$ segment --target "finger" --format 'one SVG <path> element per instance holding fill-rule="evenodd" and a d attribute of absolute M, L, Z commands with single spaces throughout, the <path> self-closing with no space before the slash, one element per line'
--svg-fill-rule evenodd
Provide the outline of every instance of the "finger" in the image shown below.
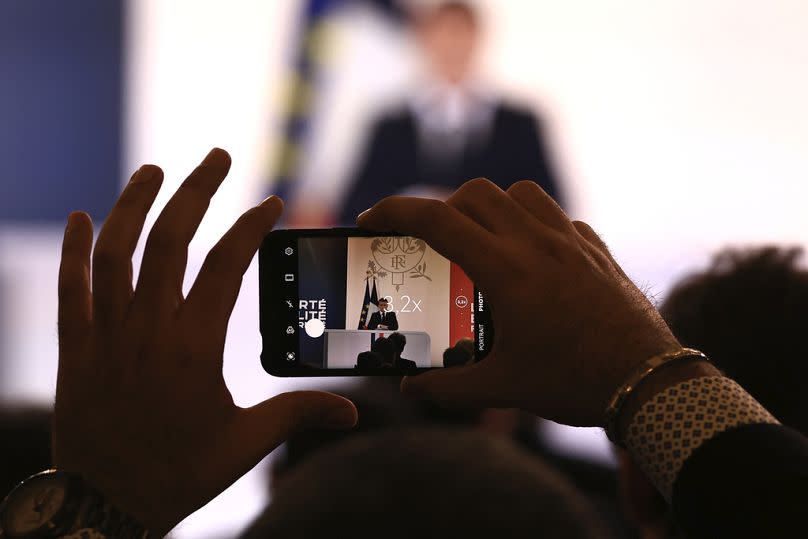
<path fill-rule="evenodd" d="M 507 195 L 519 205 L 530 213 L 545 225 L 562 232 L 569 232 L 571 225 L 570 220 L 555 200 L 542 190 L 540 186 L 532 181 L 524 180 L 512 184 L 507 191 Z"/>
<path fill-rule="evenodd" d="M 573 225 L 578 233 L 594 246 L 605 253 L 610 253 L 609 248 L 599 235 L 593 230 L 589 224 L 583 221 L 579 221 L 573 221 Z"/>
<path fill-rule="evenodd" d="M 96 322 L 102 325 L 114 324 L 123 319 L 132 297 L 132 283 L 131 260 L 143 227 L 148 212 L 156 197 L 163 179 L 162 169 L 153 165 L 143 165 L 132 177 L 102 226 L 93 254 L 92 278 L 94 311 Z"/>
<path fill-rule="evenodd" d="M 506 385 L 502 379 L 502 372 L 495 367 L 493 355 L 489 354 L 483 361 L 466 366 L 435 369 L 416 376 L 407 376 L 402 381 L 402 392 L 412 396 L 428 399 L 445 405 L 467 407 L 498 407 L 511 405 L 504 396 Z"/>
<path fill-rule="evenodd" d="M 621 267 L 615 260 L 606 244 L 598 234 L 586 223 L 582 221 L 574 221 L 573 225 L 577 232 L 591 245 L 600 252 L 623 277 L 630 280 Z"/>
<path fill-rule="evenodd" d="M 384 199 L 358 217 L 356 222 L 361 228 L 378 231 L 393 231 L 425 240 L 432 248 L 445 257 L 459 264 L 469 277 L 484 288 L 490 289 L 497 284 L 492 281 L 494 265 L 499 249 L 496 237 L 487 230 L 456 209 L 443 202 L 430 199 L 394 196 Z"/>
<path fill-rule="evenodd" d="M 233 435 L 227 441 L 228 445 L 239 454 L 240 473 L 244 473 L 250 469 L 276 447 L 296 433 L 310 428 L 347 429 L 355 426 L 359 414 L 352 402 L 340 396 L 331 393 L 315 391 L 296 391 L 278 395 L 255 406 L 240 411 L 235 422 Z"/>
<path fill-rule="evenodd" d="M 275 195 L 243 214 L 208 254 L 196 280 L 182 308 L 182 317 L 197 328 L 204 326 L 206 331 L 224 334 L 227 328 L 227 323 L 239 292 L 243 275 L 264 238 L 271 230 L 283 211 L 283 201 Z"/>
<path fill-rule="evenodd" d="M 71 352 L 78 343 L 86 334 L 92 319 L 92 300 L 90 288 L 90 256 L 93 238 L 93 225 L 89 216 L 82 212 L 74 212 L 69 215 L 64 235 L 58 284 L 58 328 L 60 351 Z M 73 353 L 61 354 L 65 358 L 74 358 Z"/>
<path fill-rule="evenodd" d="M 455 208 L 475 222 L 494 234 L 507 233 L 524 230 L 528 223 L 526 217 L 518 206 L 504 191 L 487 179 L 479 178 L 467 182 L 446 200 L 447 205 Z"/>
<path fill-rule="evenodd" d="M 151 316 L 176 308 L 182 300 L 182 285 L 187 259 L 187 248 L 197 229 L 209 205 L 210 200 L 229 171 L 231 161 L 229 153 L 215 147 L 182 184 L 169 201 L 152 228 L 147 241 L 135 296 L 133 309 Z"/>

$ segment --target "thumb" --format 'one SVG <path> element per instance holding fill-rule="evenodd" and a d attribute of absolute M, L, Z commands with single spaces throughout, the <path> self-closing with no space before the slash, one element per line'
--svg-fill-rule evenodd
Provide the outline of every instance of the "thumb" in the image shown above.
<path fill-rule="evenodd" d="M 492 362 L 494 358 L 489 356 L 483 361 L 466 366 L 435 369 L 418 375 L 404 377 L 401 387 L 402 392 L 411 396 L 425 398 L 443 404 L 452 406 L 487 407 L 507 406 L 505 395 L 498 389 L 507 386 L 499 382 L 502 376 L 501 372 L 495 368 Z"/>
<path fill-rule="evenodd" d="M 250 408 L 241 410 L 235 425 L 235 443 L 240 445 L 247 454 L 243 456 L 249 461 L 256 463 L 295 433 L 311 428 L 344 429 L 353 427 L 359 418 L 355 405 L 349 400 L 332 393 L 317 391 L 295 391 L 278 395 Z"/>

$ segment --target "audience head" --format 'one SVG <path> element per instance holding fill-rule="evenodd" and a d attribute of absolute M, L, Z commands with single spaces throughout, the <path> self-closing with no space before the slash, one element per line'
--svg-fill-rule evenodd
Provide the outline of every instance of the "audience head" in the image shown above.
<path fill-rule="evenodd" d="M 659 309 L 681 344 L 703 350 L 713 363 L 746 389 L 783 423 L 808 434 L 808 393 L 804 390 L 808 377 L 808 340 L 805 336 L 806 313 L 808 309 L 808 270 L 798 265 L 803 252 L 798 248 L 777 248 L 772 246 L 748 250 L 728 249 L 718 253 L 707 270 L 687 277 L 676 286 Z"/>
<path fill-rule="evenodd" d="M 435 75 L 453 84 L 459 83 L 468 75 L 472 65 L 474 53 L 478 43 L 480 31 L 479 17 L 476 9 L 468 3 L 460 1 L 447 1 L 422 11 L 417 18 L 418 37 L 430 67 Z"/>
<path fill-rule="evenodd" d="M 376 338 L 371 347 L 371 350 L 380 357 L 383 365 L 388 365 L 392 364 L 395 358 L 394 347 L 393 343 L 387 337 L 379 337 L 381 338 Z"/>
<path fill-rule="evenodd" d="M 458 348 L 461 348 L 466 351 L 469 357 L 473 359 L 475 350 L 474 340 L 469 338 L 462 338 L 457 341 L 454 346 Z"/>
<path fill-rule="evenodd" d="M 406 336 L 398 332 L 393 332 L 395 333 L 390 334 L 388 338 L 392 345 L 395 358 L 401 357 L 401 356 L 406 345 Z"/>
<path fill-rule="evenodd" d="M 270 485 L 273 492 L 295 468 L 323 450 L 329 450 L 337 443 L 360 436 L 396 428 L 436 426 L 447 427 L 477 427 L 480 422 L 480 413 L 476 410 L 443 409 L 430 401 L 407 398 L 399 390 L 401 378 L 393 376 L 355 378 L 352 384 L 323 389 L 338 392 L 353 402 L 360 414 L 355 428 L 348 430 L 307 430 L 290 435 L 286 443 L 273 455 Z"/>
<path fill-rule="evenodd" d="M 420 428 L 387 431 L 351 439 L 326 452 L 317 453 L 292 472 L 276 493 L 270 506 L 243 537 L 247 538 L 326 537 L 368 537 L 380 534 L 389 539 L 423 536 L 479 536 L 584 538 L 601 537 L 595 516 L 580 494 L 565 480 L 536 457 L 523 452 L 510 442 L 471 431 Z"/>
<path fill-rule="evenodd" d="M 361 369 L 365 369 L 382 368 L 382 360 L 380 356 L 376 353 L 372 351 L 367 351 L 365 352 L 361 352 L 357 357 L 357 362 L 356 367 Z"/>
<path fill-rule="evenodd" d="M 465 346 L 461 346 L 459 342 L 454 346 L 446 349 L 443 354 L 443 363 L 444 367 L 453 367 L 465 365 L 472 359 L 472 355 Z"/>

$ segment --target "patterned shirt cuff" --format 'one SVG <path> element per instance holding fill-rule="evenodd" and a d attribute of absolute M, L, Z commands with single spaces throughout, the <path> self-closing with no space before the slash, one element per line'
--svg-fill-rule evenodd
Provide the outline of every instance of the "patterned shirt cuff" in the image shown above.
<path fill-rule="evenodd" d="M 666 499 L 670 502 L 673 484 L 684 463 L 698 447 L 721 432 L 746 424 L 771 423 L 780 423 L 734 380 L 720 376 L 713 376 L 690 379 L 670 387 L 648 400 L 632 419 L 624 443 L 639 465 Z"/>

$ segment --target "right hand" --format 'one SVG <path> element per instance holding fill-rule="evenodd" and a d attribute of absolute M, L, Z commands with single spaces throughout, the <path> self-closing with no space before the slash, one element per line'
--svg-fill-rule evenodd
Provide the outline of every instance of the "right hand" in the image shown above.
<path fill-rule="evenodd" d="M 461 266 L 486 296 L 494 317 L 495 343 L 486 360 L 464 367 L 435 370 L 403 380 L 403 391 L 422 395 L 446 404 L 522 408 L 554 421 L 577 426 L 600 426 L 609 398 L 639 363 L 657 354 L 680 349 L 680 345 L 653 306 L 616 263 L 603 242 L 585 222 L 571 222 L 557 204 L 536 184 L 529 181 L 517 182 L 505 192 L 485 178 L 467 182 L 445 202 L 418 198 L 388 197 L 357 218 L 359 227 L 377 231 L 393 231 L 422 238 L 435 250 Z"/>

